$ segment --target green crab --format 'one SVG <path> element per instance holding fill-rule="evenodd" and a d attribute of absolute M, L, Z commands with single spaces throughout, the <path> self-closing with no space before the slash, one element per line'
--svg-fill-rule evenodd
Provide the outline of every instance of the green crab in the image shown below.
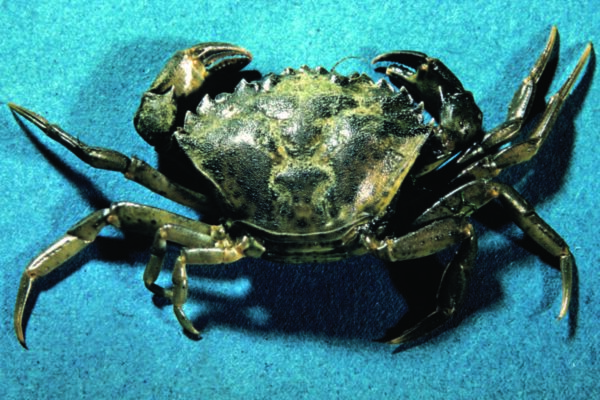
<path fill-rule="evenodd" d="M 482 128 L 483 116 L 472 95 L 442 62 L 416 51 L 396 51 L 379 55 L 372 61 L 397 89 L 383 79 L 375 83 L 365 75 L 344 76 L 320 67 L 291 69 L 250 82 L 241 79 L 233 93 L 207 94 L 209 87 L 236 76 L 253 58 L 246 49 L 232 44 L 216 42 L 202 43 L 174 54 L 144 95 L 134 120 L 136 130 L 172 167 L 167 175 L 144 162 L 111 149 L 89 146 L 30 110 L 10 102 L 9 107 L 92 167 L 115 171 L 165 197 L 198 211 L 203 220 L 195 220 L 147 205 L 119 202 L 86 216 L 27 265 L 19 285 L 13 322 L 18 340 L 25 347 L 23 315 L 33 283 L 94 242 L 99 233 L 108 225 L 153 237 L 150 257 L 143 275 L 144 285 L 154 294 L 171 300 L 176 318 L 187 333 L 201 335 L 183 311 L 188 294 L 187 267 L 199 264 L 228 264 L 248 256 L 289 263 L 324 262 L 369 254 L 389 262 L 416 259 L 456 247 L 455 255 L 446 266 L 437 293 L 433 311 L 389 341 L 398 344 L 421 337 L 451 319 L 464 300 L 468 277 L 477 256 L 477 237 L 468 216 L 491 201 L 499 200 L 517 225 L 557 261 L 562 277 L 562 301 L 558 317 L 563 318 L 568 313 L 575 263 L 569 247 L 514 188 L 493 180 L 503 169 L 530 160 L 545 141 L 565 101 L 591 54 L 591 42 L 585 49 L 573 72 L 548 102 L 539 121 L 523 139 L 518 140 L 528 119 L 537 84 L 557 44 L 557 29 L 553 28 L 543 51 L 509 103 L 507 120 L 486 133 Z M 169 244 L 181 247 L 173 267 L 171 289 L 156 284 Z M 424 123 L 424 109 L 434 118 L 430 123 Z"/>

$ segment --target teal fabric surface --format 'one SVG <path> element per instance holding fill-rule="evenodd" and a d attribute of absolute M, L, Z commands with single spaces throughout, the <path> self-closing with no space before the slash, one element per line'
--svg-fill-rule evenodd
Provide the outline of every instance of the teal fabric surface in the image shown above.
<path fill-rule="evenodd" d="M 92 169 L 32 127 L 23 131 L 4 103 L 12 101 L 37 111 L 87 143 L 113 148 L 156 165 L 157 157 L 133 129 L 131 119 L 143 92 L 173 52 L 202 41 L 226 41 L 242 45 L 255 55 L 249 68 L 270 73 L 305 64 L 330 68 L 345 56 L 357 56 L 337 66 L 338 72 L 370 71 L 369 59 L 383 52 L 399 49 L 418 50 L 443 60 L 475 95 L 488 130 L 503 121 L 508 103 L 542 49 L 552 24 L 560 30 L 560 58 L 546 98 L 566 79 L 589 40 L 599 44 L 600 13 L 587 2 L 569 1 L 492 2 L 474 7 L 470 2 L 318 2 L 135 2 L 54 1 L 0 2 L 0 103 L 0 218 L 2 225 L 0 284 L 1 328 L 0 398 L 68 398 L 347 399 L 548 398 L 588 399 L 600 397 L 598 353 L 600 308 L 598 167 L 600 90 L 594 56 L 564 108 L 550 139 L 533 161 L 504 173 L 500 179 L 515 186 L 568 242 L 576 258 L 578 285 L 571 314 L 561 322 L 554 321 L 560 307 L 560 275 L 547 264 L 556 264 L 513 225 L 498 204 L 477 213 L 476 224 L 480 237 L 480 253 L 466 305 L 458 318 L 436 335 L 400 350 L 374 341 L 397 323 L 421 289 L 426 299 L 435 274 L 418 262 L 390 269 L 370 256 L 331 264 L 281 265 L 253 259 L 226 266 L 190 267 L 191 297 L 186 310 L 204 334 L 201 341 L 194 341 L 182 333 L 168 303 L 153 298 L 141 281 L 150 241 L 107 228 L 92 246 L 36 285 L 27 313 L 28 351 L 22 349 L 13 335 L 12 314 L 20 276 L 27 262 L 83 217 L 116 201 L 133 201 L 165 208 L 194 218 L 197 214 L 158 196 L 114 173 Z M 171 278 L 166 270 L 159 281 L 167 286 Z"/>

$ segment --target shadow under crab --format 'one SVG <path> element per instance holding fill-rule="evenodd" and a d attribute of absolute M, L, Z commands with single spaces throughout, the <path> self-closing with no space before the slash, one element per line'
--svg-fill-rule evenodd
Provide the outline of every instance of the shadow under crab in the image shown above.
<path fill-rule="evenodd" d="M 9 107 L 93 167 L 116 171 L 165 197 L 199 211 L 206 220 L 198 221 L 146 205 L 120 202 L 86 216 L 25 268 L 17 296 L 14 325 L 18 340 L 25 346 L 23 315 L 34 280 L 54 270 L 94 241 L 106 225 L 154 237 L 143 283 L 153 294 L 170 300 L 179 323 L 189 334 L 201 335 L 182 310 L 188 295 L 188 264 L 225 264 L 249 257 L 292 263 L 333 261 L 369 253 L 385 261 L 414 260 L 456 247 L 456 253 L 446 266 L 435 295 L 435 306 L 388 341 L 401 344 L 421 337 L 450 319 L 464 300 L 468 278 L 477 254 L 477 235 L 467 217 L 494 199 L 502 203 L 514 222 L 558 262 L 562 277 L 562 300 L 559 319 L 565 316 L 569 308 L 575 263 L 568 246 L 513 187 L 491 180 L 505 168 L 531 160 L 544 142 L 591 53 L 591 43 L 587 46 L 572 73 L 548 103 L 534 129 L 521 139 L 522 128 L 528 121 L 538 82 L 557 45 L 558 31 L 553 27 L 544 50 L 510 102 L 506 121 L 487 133 L 482 130 L 482 115 L 472 95 L 443 63 L 420 52 L 399 51 L 383 54 L 372 60 L 399 91 L 384 80 L 375 83 L 364 75 L 345 76 L 319 68 L 287 69 L 254 82 L 240 81 L 233 93 L 221 93 L 213 98 L 206 94 L 209 85 L 237 73 L 251 61 L 251 54 L 239 46 L 216 42 L 203 43 L 174 54 L 144 95 L 134 121 L 137 132 L 172 164 L 169 168 L 187 179 L 172 179 L 140 160 L 110 149 L 88 146 L 34 112 L 10 102 Z M 172 269 L 173 288 L 166 289 L 156 284 L 169 243 L 182 247 Z M 423 109 L 435 118 L 430 124 L 423 124 Z"/>

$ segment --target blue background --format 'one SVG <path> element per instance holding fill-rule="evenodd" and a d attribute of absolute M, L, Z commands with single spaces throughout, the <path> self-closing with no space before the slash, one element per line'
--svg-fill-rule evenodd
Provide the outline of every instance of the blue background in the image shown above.
<path fill-rule="evenodd" d="M 2 223 L 0 285 L 0 398 L 176 398 L 243 399 L 520 398 L 589 398 L 599 395 L 599 253 L 598 169 L 600 85 L 593 72 L 594 60 L 567 104 L 550 139 L 535 160 L 503 177 L 531 200 L 542 216 L 569 242 L 578 264 L 579 288 L 571 317 L 556 323 L 560 299 L 560 274 L 546 265 L 548 259 L 509 222 L 496 205 L 479 215 L 480 257 L 465 310 L 454 324 L 424 343 L 392 355 L 394 347 L 372 342 L 397 322 L 407 308 L 397 289 L 406 284 L 396 271 L 390 275 L 381 261 L 368 257 L 326 265 L 278 265 L 256 260 L 218 267 L 191 267 L 191 297 L 186 310 L 205 332 L 203 341 L 194 341 L 183 335 L 168 305 L 153 299 L 141 282 L 149 241 L 124 236 L 107 228 L 95 245 L 37 284 L 26 332 L 30 351 L 23 350 L 12 333 L 12 313 L 20 275 L 26 263 L 83 216 L 114 201 L 127 200 L 155 205 L 193 217 L 194 213 L 153 194 L 112 172 L 93 170 L 33 128 L 30 137 L 18 125 L 5 105 L 0 105 L 0 219 Z M 475 7 L 469 2 L 344 2 L 323 0 L 316 2 L 190 2 L 0 1 L 0 102 L 16 102 L 42 114 L 90 144 L 111 147 L 156 164 L 154 152 L 136 134 L 130 122 L 141 95 L 173 51 L 201 41 L 227 41 L 243 45 L 255 54 L 251 67 L 266 73 L 304 64 L 331 67 L 344 56 L 353 55 L 368 59 L 384 51 L 412 48 L 442 59 L 475 95 L 489 129 L 503 120 L 508 102 L 543 47 L 552 24 L 557 25 L 561 34 L 560 60 L 550 91 L 555 91 L 571 71 L 588 41 L 599 43 L 600 13 L 588 2 L 566 1 L 493 2 Z M 338 71 L 369 70 L 367 62 L 353 59 L 339 66 Z M 161 282 L 168 283 L 170 274 L 164 272 Z"/>

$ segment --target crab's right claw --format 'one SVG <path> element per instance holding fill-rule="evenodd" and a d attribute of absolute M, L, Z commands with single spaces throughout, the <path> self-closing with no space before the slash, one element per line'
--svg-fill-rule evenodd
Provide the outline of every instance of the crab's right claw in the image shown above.
<path fill-rule="evenodd" d="M 482 114 L 475 101 L 472 93 L 464 89 L 463 85 L 444 63 L 423 53 L 412 51 L 396 51 L 382 54 L 373 59 L 372 63 L 390 62 L 395 63 L 387 66 L 378 66 L 375 71 L 385 73 L 396 87 L 405 87 L 413 97 L 415 101 L 422 101 L 426 110 L 432 115 L 441 128 L 436 135 L 446 153 L 451 154 L 456 147 L 472 141 L 476 136 L 482 132 Z"/>
<path fill-rule="evenodd" d="M 232 44 L 219 42 L 208 42 L 199 44 L 185 50 L 179 51 L 169 60 L 150 87 L 149 91 L 154 93 L 161 94 L 165 93 L 173 88 L 175 97 L 186 97 L 198 91 L 208 76 L 217 71 L 239 71 L 251 62 L 252 56 L 250 52 L 243 48 Z"/>
<path fill-rule="evenodd" d="M 375 68 L 377 72 L 385 73 L 397 87 L 405 86 L 417 101 L 422 101 L 431 108 L 432 115 L 438 114 L 445 96 L 464 92 L 464 88 L 456 76 L 441 62 L 437 59 L 429 57 L 424 53 L 413 51 L 396 51 L 378 55 L 372 60 L 373 64 L 384 62 L 399 63 Z"/>
<path fill-rule="evenodd" d="M 134 118 L 134 124 L 137 131 L 148 143 L 159 149 L 167 144 L 178 123 L 182 122 L 185 112 L 195 106 L 205 93 L 203 86 L 205 82 L 217 73 L 236 72 L 240 70 L 250 63 L 252 59 L 251 53 L 243 48 L 229 43 L 213 42 L 199 44 L 188 49 L 179 51 L 167 62 L 150 87 L 143 95 L 140 105 Z"/>

